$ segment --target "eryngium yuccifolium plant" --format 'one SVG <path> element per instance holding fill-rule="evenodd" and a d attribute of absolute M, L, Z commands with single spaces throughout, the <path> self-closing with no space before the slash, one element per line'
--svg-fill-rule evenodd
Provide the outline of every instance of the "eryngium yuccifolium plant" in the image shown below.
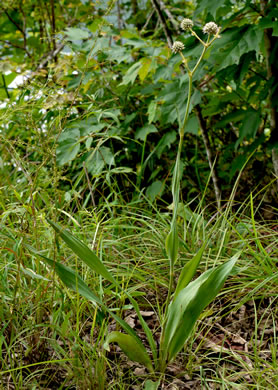
<path fill-rule="evenodd" d="M 180 25 L 182 30 L 186 31 L 190 30 L 193 26 L 194 25 L 193 21 L 187 18 L 184 18 L 181 23 Z"/>
<path fill-rule="evenodd" d="M 183 43 L 179 41 L 177 41 L 173 43 L 172 49 L 173 53 L 177 53 L 183 50 L 184 50 L 185 47 Z"/>
<path fill-rule="evenodd" d="M 116 342 L 128 358 L 145 366 L 156 382 L 149 381 L 153 389 L 157 389 L 165 372 L 166 368 L 183 348 L 193 329 L 202 311 L 217 295 L 234 266 L 239 254 L 236 255 L 228 262 L 208 270 L 195 279 L 195 275 L 203 254 L 208 243 L 206 240 L 196 254 L 189 260 L 185 264 L 179 275 L 177 284 L 175 286 L 175 280 L 177 276 L 175 265 L 179 255 L 179 245 L 180 241 L 177 216 L 180 197 L 180 185 L 182 178 L 182 169 L 181 156 L 186 125 L 191 109 L 191 97 L 193 89 L 193 77 L 207 50 L 218 37 L 220 29 L 213 23 L 209 23 L 203 28 L 208 35 L 206 43 L 190 28 L 191 32 L 199 41 L 203 45 L 203 49 L 193 69 L 182 52 L 185 47 L 182 42 L 176 41 L 172 47 L 173 54 L 179 52 L 188 75 L 188 83 L 186 88 L 187 98 L 184 116 L 179 123 L 179 142 L 173 174 L 172 187 L 173 211 L 169 234 L 166 239 L 165 248 L 168 257 L 169 271 L 168 291 L 165 303 L 161 309 L 160 323 L 161 334 L 158 346 L 152 330 L 143 317 L 138 303 L 129 290 L 124 289 L 122 282 L 118 280 L 119 275 L 113 275 L 113 271 L 108 269 L 100 258 L 87 246 L 63 227 L 52 221 L 48 221 L 65 243 L 92 271 L 108 281 L 115 292 L 120 292 L 130 303 L 137 315 L 148 343 L 147 348 L 133 328 L 117 314 L 93 291 L 89 287 L 76 271 L 54 259 L 49 258 L 29 245 L 25 244 L 34 255 L 42 259 L 47 265 L 52 267 L 66 286 L 94 303 L 102 313 L 108 313 L 125 332 L 113 331 L 108 334 L 103 346 L 108 352 L 110 344 Z M 186 25 L 189 29 L 189 21 Z"/>
<path fill-rule="evenodd" d="M 203 28 L 203 33 L 208 34 L 216 35 L 219 31 L 219 28 L 216 23 L 212 22 L 210 22 L 206 24 L 205 25 Z"/>

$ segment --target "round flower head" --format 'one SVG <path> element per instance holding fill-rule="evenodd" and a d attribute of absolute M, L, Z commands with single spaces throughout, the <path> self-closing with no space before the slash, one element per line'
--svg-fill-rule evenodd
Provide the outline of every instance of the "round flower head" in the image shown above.
<path fill-rule="evenodd" d="M 186 31 L 191 29 L 193 26 L 193 21 L 189 19 L 185 18 L 184 18 L 181 23 L 181 25 L 180 25 L 182 30 Z"/>
<path fill-rule="evenodd" d="M 177 53 L 183 50 L 185 47 L 183 43 L 179 41 L 177 41 L 173 43 L 172 48 L 173 53 Z"/>
<path fill-rule="evenodd" d="M 216 35 L 219 31 L 219 27 L 215 24 L 217 23 L 211 22 L 210 22 L 206 24 L 205 25 L 203 28 L 203 33 L 207 34 L 211 34 Z"/>

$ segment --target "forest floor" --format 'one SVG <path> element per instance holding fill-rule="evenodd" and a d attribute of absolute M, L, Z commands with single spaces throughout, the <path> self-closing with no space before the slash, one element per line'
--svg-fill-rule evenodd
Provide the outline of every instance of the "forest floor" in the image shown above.
<path fill-rule="evenodd" d="M 77 269 L 85 281 L 94 291 L 103 296 L 107 305 L 120 315 L 135 331 L 147 347 L 147 341 L 137 316 L 128 300 L 111 291 L 110 285 L 88 271 L 63 243 L 58 241 L 43 215 L 37 217 L 36 232 L 32 227 L 32 218 L 24 223 L 20 220 L 16 221 L 10 216 L 2 222 L 1 237 L 2 243 L 1 276 L 1 368 L 0 389 L 69 389 L 153 389 L 145 386 L 151 375 L 143 366 L 128 359 L 116 344 L 110 345 L 110 352 L 104 351 L 103 344 L 108 332 L 119 330 L 114 320 L 101 314 L 90 302 L 66 288 L 49 268 L 28 252 L 21 244 L 37 242 L 41 252 Z M 197 210 L 188 217 L 179 219 L 179 235 L 184 244 L 180 246 L 179 259 L 176 265 L 177 275 L 184 265 L 197 251 L 203 242 L 208 242 L 198 273 L 228 260 L 236 253 L 240 253 L 235 269 L 214 301 L 203 311 L 182 351 L 168 367 L 158 389 L 278 389 L 278 351 L 277 340 L 278 318 L 278 235 L 276 221 L 258 222 L 252 213 L 243 215 L 243 211 L 225 213 L 207 218 L 202 211 Z M 144 209 L 126 209 L 116 214 L 80 212 L 69 218 L 63 214 L 60 223 L 93 248 L 107 266 L 136 297 L 143 317 L 149 326 L 158 345 L 161 330 L 159 323 L 160 314 L 166 299 L 169 267 L 164 248 L 170 214 L 156 216 Z"/>

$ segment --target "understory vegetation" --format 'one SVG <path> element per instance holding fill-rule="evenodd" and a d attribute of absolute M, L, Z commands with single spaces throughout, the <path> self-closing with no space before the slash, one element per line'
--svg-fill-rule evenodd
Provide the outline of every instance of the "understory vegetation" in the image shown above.
<path fill-rule="evenodd" d="M 3 0 L 0 6 L 0 301 L 0 389 L 136 390 L 175 389 L 278 389 L 278 224 L 277 220 L 278 134 L 277 60 L 278 48 L 278 6 L 276 1 L 195 0 L 191 1 L 125 0 L 99 1 L 73 0 L 45 1 L 31 0 Z"/>

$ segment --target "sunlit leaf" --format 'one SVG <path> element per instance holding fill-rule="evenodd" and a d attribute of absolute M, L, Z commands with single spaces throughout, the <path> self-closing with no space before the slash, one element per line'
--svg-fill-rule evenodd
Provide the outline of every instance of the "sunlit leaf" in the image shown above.
<path fill-rule="evenodd" d="M 141 81 L 145 81 L 144 80 L 148 74 L 152 61 L 150 58 L 143 58 L 141 61 L 142 64 L 139 70 L 138 74 Z"/>
<path fill-rule="evenodd" d="M 222 287 L 226 279 L 231 272 L 240 254 L 236 254 L 229 262 L 205 272 L 195 280 L 189 284 L 185 288 L 180 291 L 176 298 L 171 304 L 169 308 L 167 319 L 165 326 L 165 335 L 164 340 L 162 340 L 161 350 L 166 361 L 170 362 L 182 348 L 185 342 L 189 336 L 199 316 L 203 310 L 216 296 Z"/>
<path fill-rule="evenodd" d="M 180 274 L 175 292 L 173 299 L 173 302 L 177 296 L 182 289 L 186 287 L 194 276 L 202 257 L 206 244 L 205 242 L 193 258 L 189 261 L 187 263 L 183 268 Z"/>
<path fill-rule="evenodd" d="M 67 36 L 68 40 L 72 41 L 86 39 L 89 37 L 89 32 L 81 29 L 79 28 L 68 27 L 65 31 L 65 35 Z"/>
<path fill-rule="evenodd" d="M 131 335 L 127 335 L 117 331 L 112 331 L 107 337 L 104 344 L 105 349 L 109 350 L 109 343 L 116 342 L 127 356 L 131 360 L 142 364 L 151 372 L 153 372 L 153 369 L 151 361 L 146 349 L 143 345 L 138 343 L 136 338 L 132 337 Z"/>
<path fill-rule="evenodd" d="M 75 254 L 95 272 L 111 282 L 116 285 L 118 284 L 112 275 L 107 269 L 101 261 L 95 254 L 92 250 L 81 241 L 66 230 L 58 225 L 58 224 L 49 220 L 47 221 L 61 237 L 63 239 L 70 249 L 72 249 Z"/>
<path fill-rule="evenodd" d="M 61 166 L 69 162 L 74 159 L 77 155 L 80 149 L 80 143 L 77 141 L 73 139 L 67 139 L 60 143 L 56 150 L 57 165 Z"/>

